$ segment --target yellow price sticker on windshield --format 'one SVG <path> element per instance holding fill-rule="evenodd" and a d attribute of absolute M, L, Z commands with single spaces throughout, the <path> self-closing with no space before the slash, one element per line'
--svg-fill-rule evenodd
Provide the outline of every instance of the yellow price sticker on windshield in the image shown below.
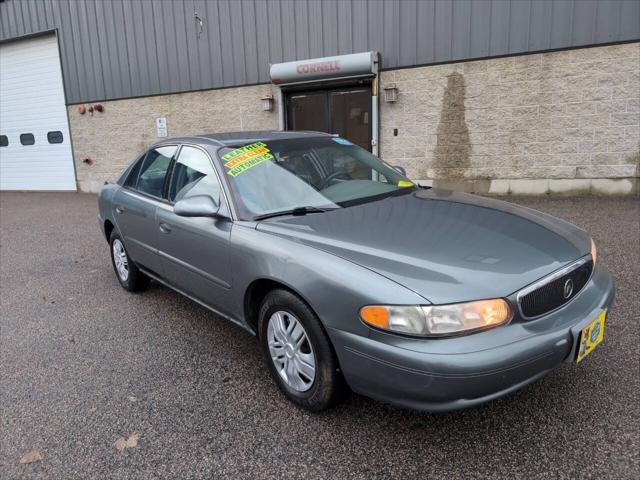
<path fill-rule="evenodd" d="M 269 153 L 265 153 L 245 160 L 229 169 L 227 172 L 227 174 L 234 177 L 266 161 L 273 160 L 273 156 Z"/>
<path fill-rule="evenodd" d="M 228 169 L 227 174 L 234 177 L 264 162 L 274 158 L 267 146 L 262 142 L 257 142 L 232 150 L 221 157 L 225 161 L 224 166 Z"/>
<path fill-rule="evenodd" d="M 402 187 L 413 187 L 414 185 L 414 183 L 410 181 L 402 180 L 398 181 L 398 182 L 397 186 Z"/>

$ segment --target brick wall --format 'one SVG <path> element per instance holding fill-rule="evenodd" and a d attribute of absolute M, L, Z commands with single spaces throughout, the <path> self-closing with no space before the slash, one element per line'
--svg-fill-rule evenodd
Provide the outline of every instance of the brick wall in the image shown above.
<path fill-rule="evenodd" d="M 472 191 L 502 193 L 630 193 L 638 190 L 640 103 L 640 43 L 626 44 L 382 72 L 381 87 L 394 82 L 400 91 L 396 103 L 381 102 L 381 156 L 388 162 L 405 166 L 410 177 Z"/>
<path fill-rule="evenodd" d="M 113 180 L 140 153 L 157 140 L 155 118 L 166 117 L 169 137 L 227 131 L 277 129 L 277 113 L 262 110 L 261 97 L 272 91 L 269 85 L 214 90 L 103 102 L 104 112 L 80 115 L 78 111 L 78 105 L 69 105 L 68 110 L 78 185 L 81 191 L 97 191 L 105 180 Z M 88 155 L 94 162 L 90 165 L 81 161 Z"/>

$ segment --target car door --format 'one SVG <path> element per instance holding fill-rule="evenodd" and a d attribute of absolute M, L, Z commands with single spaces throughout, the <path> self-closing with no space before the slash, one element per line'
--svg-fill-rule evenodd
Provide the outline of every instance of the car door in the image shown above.
<path fill-rule="evenodd" d="M 166 178 L 172 158 L 177 150 L 177 146 L 162 146 L 150 150 L 133 168 L 123 186 L 115 195 L 113 203 L 115 221 L 120 232 L 123 237 L 129 256 L 138 264 L 158 275 L 162 275 L 162 267 L 158 252 L 158 231 L 156 219 L 156 211 L 159 205 L 166 203 L 164 196 Z"/>
<path fill-rule="evenodd" d="M 183 145 L 173 167 L 167 193 L 169 204 L 159 205 L 157 213 L 157 230 L 159 234 L 159 251 L 162 261 L 165 278 L 175 287 L 223 313 L 229 311 L 231 276 L 229 265 L 229 248 L 232 223 L 220 184 L 209 154 L 199 147 Z M 181 217 L 175 214 L 172 206 L 176 201 L 196 195 L 208 195 L 220 204 L 220 213 L 228 218 L 211 218 Z"/>

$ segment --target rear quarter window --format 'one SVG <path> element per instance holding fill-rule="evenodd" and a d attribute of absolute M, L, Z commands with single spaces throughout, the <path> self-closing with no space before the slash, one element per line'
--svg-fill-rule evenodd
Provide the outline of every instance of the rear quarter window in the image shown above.
<path fill-rule="evenodd" d="M 121 177 L 118 182 L 121 185 L 128 187 L 134 188 L 136 183 L 140 168 L 140 166 L 146 156 L 146 152 L 143 154 L 124 171 Z"/>

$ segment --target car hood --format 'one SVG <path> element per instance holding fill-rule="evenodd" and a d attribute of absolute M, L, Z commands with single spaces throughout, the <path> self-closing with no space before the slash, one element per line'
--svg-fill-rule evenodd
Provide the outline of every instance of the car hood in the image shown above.
<path fill-rule="evenodd" d="M 507 296 L 523 287 L 590 252 L 590 238 L 586 232 L 567 222 L 531 209 L 501 201 L 457 192 L 430 189 L 412 191 L 399 196 L 323 213 L 275 218 L 257 223 L 257 230 L 285 237 L 333 254 L 374 271 L 410 289 L 433 303 L 447 303 L 478 299 Z"/>

